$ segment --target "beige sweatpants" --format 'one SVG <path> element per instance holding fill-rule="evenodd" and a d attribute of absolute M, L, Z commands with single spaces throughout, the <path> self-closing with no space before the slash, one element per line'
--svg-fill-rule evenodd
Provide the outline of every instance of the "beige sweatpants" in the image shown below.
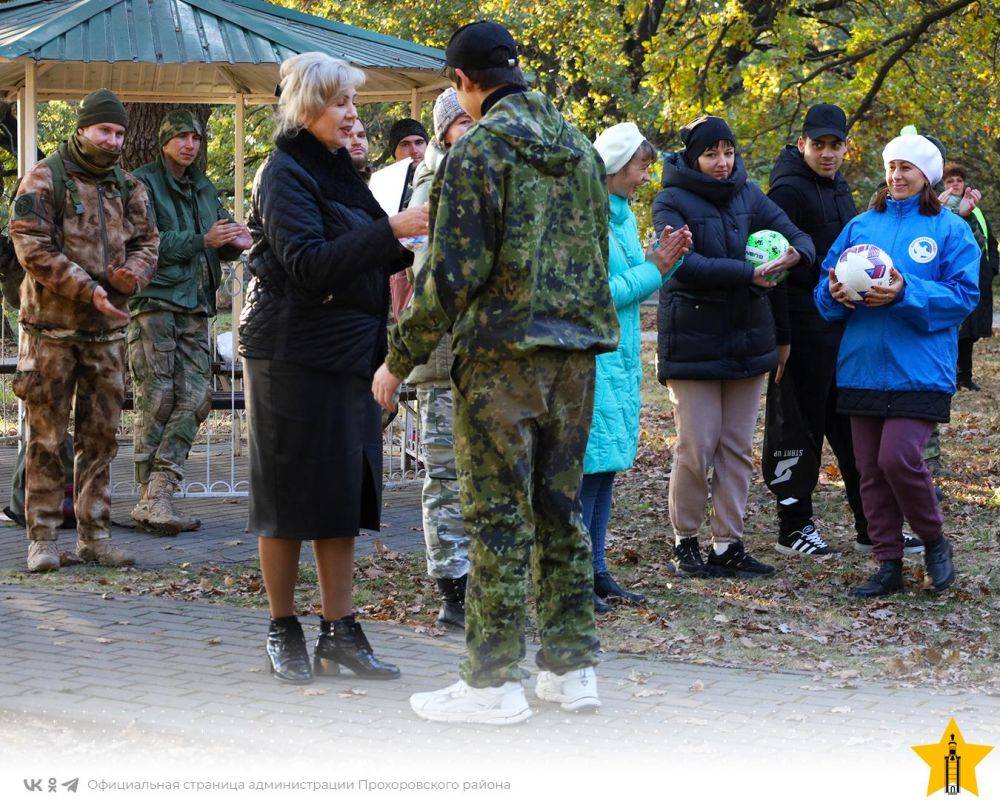
<path fill-rule="evenodd" d="M 711 527 L 713 544 L 727 544 L 739 540 L 743 532 L 743 522 L 752 472 L 752 440 L 766 374 L 750 378 L 733 380 L 670 380 L 667 384 L 671 401 L 675 406 L 675 420 L 678 436 L 675 448 L 669 488 L 670 519 L 676 536 L 695 536 L 704 520 L 706 503 L 711 489 L 712 502 Z M 711 486 L 708 479 L 708 468 L 714 468 Z"/>

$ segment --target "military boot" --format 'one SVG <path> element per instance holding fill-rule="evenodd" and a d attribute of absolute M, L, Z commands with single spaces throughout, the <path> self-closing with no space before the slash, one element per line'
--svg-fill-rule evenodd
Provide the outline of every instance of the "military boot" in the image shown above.
<path fill-rule="evenodd" d="M 140 529 L 145 529 L 148 524 L 149 512 L 148 489 L 148 483 L 139 483 L 139 498 L 137 503 L 130 513 L 130 516 Z"/>
<path fill-rule="evenodd" d="M 56 541 L 42 540 L 44 541 L 30 541 L 28 550 L 27 565 L 29 572 L 43 572 L 57 570 L 60 566 L 60 558 Z"/>
<path fill-rule="evenodd" d="M 465 629 L 465 600 L 467 580 L 467 574 L 457 579 L 441 578 L 436 580 L 443 602 L 437 618 L 436 624 L 440 626 L 449 625 L 458 628 Z"/>
<path fill-rule="evenodd" d="M 134 564 L 134 558 L 124 551 L 113 546 L 109 538 L 92 539 L 78 538 L 76 554 L 83 562 L 97 563 L 102 566 L 113 567 L 130 566 Z"/>
<path fill-rule="evenodd" d="M 148 511 L 142 524 L 146 530 L 167 535 L 176 535 L 180 532 L 194 530 L 201 526 L 200 520 L 178 513 L 173 504 L 173 495 L 176 489 L 176 482 L 173 476 L 165 472 L 154 472 L 150 476 L 146 494 Z"/>

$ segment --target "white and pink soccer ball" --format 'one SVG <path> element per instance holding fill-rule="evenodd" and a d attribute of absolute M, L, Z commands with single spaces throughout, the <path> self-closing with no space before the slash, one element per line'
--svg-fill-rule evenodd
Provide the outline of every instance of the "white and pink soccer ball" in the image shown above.
<path fill-rule="evenodd" d="M 861 244 L 847 248 L 841 255 L 835 267 L 835 273 L 838 281 L 846 288 L 849 298 L 853 301 L 861 301 L 873 286 L 888 287 L 890 283 L 890 276 L 893 263 L 890 255 L 877 246 L 868 244 Z"/>

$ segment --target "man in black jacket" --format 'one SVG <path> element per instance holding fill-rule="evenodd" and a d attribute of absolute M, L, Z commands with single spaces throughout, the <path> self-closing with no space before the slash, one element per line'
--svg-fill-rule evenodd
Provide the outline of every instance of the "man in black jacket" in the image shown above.
<path fill-rule="evenodd" d="M 823 260 L 840 231 L 857 212 L 850 189 L 839 169 L 848 150 L 846 115 L 836 105 L 820 104 L 808 109 L 803 130 L 796 145 L 787 145 L 780 153 L 771 173 L 769 197 L 786 212 L 793 223 L 813 239 L 817 256 L 811 267 L 788 271 L 789 279 L 776 290 L 786 292 L 788 321 L 778 321 L 790 330 L 791 350 L 783 375 L 775 379 L 791 382 L 780 391 L 772 385 L 766 409 L 767 451 L 765 455 L 765 480 L 778 499 L 779 534 L 776 549 L 781 553 L 818 556 L 831 552 L 812 520 L 812 493 L 817 482 L 824 435 L 830 443 L 839 464 L 859 538 L 867 538 L 867 523 L 862 506 L 848 418 L 836 414 L 835 372 L 842 325 L 825 322 L 816 311 L 812 296 Z"/>

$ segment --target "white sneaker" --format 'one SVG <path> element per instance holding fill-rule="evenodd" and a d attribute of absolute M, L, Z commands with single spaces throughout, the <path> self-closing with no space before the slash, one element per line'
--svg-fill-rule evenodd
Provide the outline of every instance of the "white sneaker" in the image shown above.
<path fill-rule="evenodd" d="M 532 714 L 520 682 L 508 682 L 499 687 L 475 688 L 460 680 L 452 685 L 437 691 L 414 694 L 410 699 L 411 708 L 420 718 L 441 722 L 477 723 L 495 725 L 507 725 L 519 723 L 529 718 Z"/>
<path fill-rule="evenodd" d="M 562 709 L 568 711 L 593 711 L 602 706 L 598 696 L 595 668 L 590 667 L 570 671 L 562 675 L 547 671 L 540 671 L 537 677 L 535 693 L 539 699 L 560 704 Z"/>

